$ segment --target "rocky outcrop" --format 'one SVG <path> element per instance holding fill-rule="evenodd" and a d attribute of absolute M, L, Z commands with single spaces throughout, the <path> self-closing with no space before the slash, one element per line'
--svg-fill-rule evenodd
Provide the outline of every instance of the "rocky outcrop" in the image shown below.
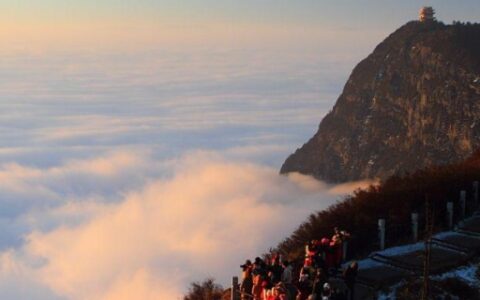
<path fill-rule="evenodd" d="M 391 175 L 408 172 L 431 165 L 441 165 L 465 159 L 480 146 L 480 24 L 463 24 L 447 25 L 437 22 L 420 22 L 412 21 L 403 26 L 378 45 L 374 52 L 356 66 L 331 112 L 321 121 L 318 132 L 305 144 L 287 159 L 281 169 L 281 173 L 298 172 L 331 182 L 339 182 L 371 178 L 385 178 Z"/>

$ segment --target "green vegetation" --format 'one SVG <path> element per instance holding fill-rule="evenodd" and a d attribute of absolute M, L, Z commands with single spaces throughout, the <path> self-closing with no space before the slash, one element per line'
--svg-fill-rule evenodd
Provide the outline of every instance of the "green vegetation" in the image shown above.
<path fill-rule="evenodd" d="M 361 257 L 378 248 L 376 231 L 378 218 L 386 218 L 387 225 L 387 247 L 404 243 L 411 242 L 410 220 L 412 212 L 418 212 L 420 216 L 420 231 L 422 231 L 424 218 L 425 198 L 429 198 L 435 211 L 435 229 L 439 231 L 445 229 L 446 223 L 446 201 L 453 201 L 458 209 L 459 190 L 467 190 L 467 200 L 472 197 L 472 182 L 480 179 L 480 150 L 463 162 L 449 165 L 432 167 L 401 176 L 393 176 L 377 185 L 372 185 L 368 189 L 355 191 L 353 195 L 323 211 L 313 214 L 289 237 L 279 244 L 275 250 L 292 260 L 301 260 L 304 253 L 304 246 L 309 240 L 321 238 L 325 236 L 331 236 L 333 227 L 337 226 L 350 232 L 352 236 L 349 246 L 349 257 Z M 470 201 L 467 202 L 467 212 L 471 212 L 473 208 Z M 457 210 L 454 215 L 459 215 Z"/>
<path fill-rule="evenodd" d="M 465 161 L 449 165 L 432 167 L 401 176 L 393 176 L 377 185 L 373 185 L 364 190 L 358 190 L 352 195 L 325 210 L 311 215 L 291 236 L 287 238 L 271 251 L 280 253 L 290 261 L 300 261 L 304 259 L 305 244 L 310 240 L 332 235 L 332 230 L 336 226 L 346 230 L 352 234 L 352 238 L 349 242 L 349 258 L 359 258 L 369 254 L 373 250 L 378 249 L 377 238 L 377 220 L 384 217 L 387 221 L 387 236 L 390 231 L 387 247 L 411 242 L 410 219 L 412 212 L 418 212 L 420 216 L 420 229 L 423 228 L 423 220 L 426 196 L 430 199 L 435 212 L 435 231 L 441 231 L 446 229 L 446 201 L 454 201 L 458 210 L 459 190 L 467 190 L 467 200 L 472 197 L 472 182 L 480 179 L 480 150 Z M 189 291 L 183 300 L 227 299 L 229 291 L 223 289 L 210 278 L 204 281 L 192 283 Z M 432 283 L 432 292 L 437 295 L 467 295 L 467 299 L 477 299 L 468 297 L 472 296 L 477 297 L 478 292 L 460 279 L 445 279 Z M 399 299 L 417 299 L 418 295 L 411 291 L 421 291 L 421 283 L 417 280 L 412 280 L 399 287 L 396 292 Z M 471 202 L 467 201 L 467 212 L 473 212 Z M 480 277 L 480 269 L 476 272 Z"/>

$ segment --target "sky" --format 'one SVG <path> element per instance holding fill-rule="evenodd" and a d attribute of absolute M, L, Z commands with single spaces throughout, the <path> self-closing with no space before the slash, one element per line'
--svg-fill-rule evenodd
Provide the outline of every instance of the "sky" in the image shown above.
<path fill-rule="evenodd" d="M 330 110 L 354 66 L 388 35 L 407 21 L 415 19 L 421 5 L 433 5 L 441 21 L 480 21 L 480 9 L 475 1 L 272 1 L 193 0 L 189 1 L 2 0 L 0 6 L 0 205 L 0 299 L 180 299 L 190 282 L 211 276 L 224 285 L 240 272 L 239 264 L 268 250 L 287 236 L 312 212 L 327 207 L 366 182 L 334 186 L 297 174 L 281 177 L 278 172 L 284 159 L 314 134 L 322 117 Z"/>
<path fill-rule="evenodd" d="M 292 42 L 317 46 L 327 35 L 334 40 L 328 43 L 335 43 L 338 35 L 347 39 L 360 33 L 368 39 L 378 40 L 388 30 L 393 30 L 409 20 L 415 19 L 419 8 L 424 5 L 433 5 L 437 11 L 438 18 L 449 24 L 453 19 L 478 21 L 479 9 L 475 0 L 445 1 L 383 1 L 379 0 L 351 1 L 343 0 L 337 1 L 303 0 L 296 1 L 254 0 L 239 1 L 231 0 L 191 0 L 187 1 L 143 0 L 104 1 L 48 0 L 33 1 L 21 0 L 5 0 L 0 3 L 0 35 L 2 42 L 18 51 L 18 48 L 36 49 L 75 48 L 79 49 L 130 48 L 180 46 L 214 46 L 223 45 L 243 47 L 247 44 L 254 47 Z"/>

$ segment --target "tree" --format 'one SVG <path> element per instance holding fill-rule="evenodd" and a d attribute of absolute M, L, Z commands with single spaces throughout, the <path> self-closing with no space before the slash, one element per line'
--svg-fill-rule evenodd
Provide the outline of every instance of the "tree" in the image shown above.
<path fill-rule="evenodd" d="M 191 283 L 188 294 L 184 298 L 184 300 L 221 300 L 224 292 L 222 286 L 216 284 L 214 279 L 209 278 L 201 282 L 195 282 Z"/>

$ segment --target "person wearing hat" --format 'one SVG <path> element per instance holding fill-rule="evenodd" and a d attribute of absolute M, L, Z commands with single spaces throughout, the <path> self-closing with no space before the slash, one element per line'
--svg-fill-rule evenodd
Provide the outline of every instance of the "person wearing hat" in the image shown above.
<path fill-rule="evenodd" d="M 252 272 L 254 276 L 259 275 L 261 275 L 262 279 L 265 279 L 267 275 L 267 266 L 265 262 L 259 257 L 256 257 L 253 264 L 252 268 Z"/>
<path fill-rule="evenodd" d="M 240 286 L 241 300 L 244 300 L 251 299 L 251 294 L 253 286 L 252 268 L 252 264 L 250 260 L 246 260 L 245 264 L 241 265 L 242 271 L 242 282 Z"/>

